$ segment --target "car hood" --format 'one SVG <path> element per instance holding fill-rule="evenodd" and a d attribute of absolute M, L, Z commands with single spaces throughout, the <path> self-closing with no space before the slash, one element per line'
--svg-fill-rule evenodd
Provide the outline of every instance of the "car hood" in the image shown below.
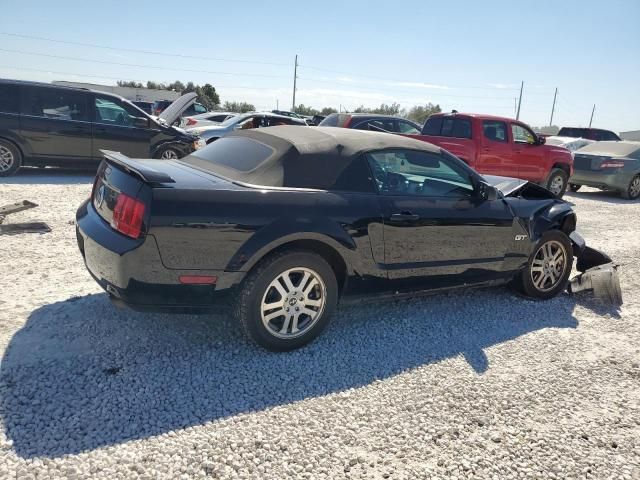
<path fill-rule="evenodd" d="M 525 180 L 510 177 L 498 176 L 487 175 L 483 175 L 483 178 L 491 185 L 500 191 L 504 196 L 508 196 L 513 193 L 519 190 L 529 182 Z"/>
<path fill-rule="evenodd" d="M 195 92 L 190 92 L 178 98 L 165 109 L 160 113 L 159 118 L 161 119 L 169 125 L 173 124 L 184 111 L 195 102 L 197 95 Z"/>

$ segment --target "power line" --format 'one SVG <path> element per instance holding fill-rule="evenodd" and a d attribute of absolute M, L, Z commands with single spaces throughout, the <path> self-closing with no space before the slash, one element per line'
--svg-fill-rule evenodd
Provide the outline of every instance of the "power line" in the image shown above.
<path fill-rule="evenodd" d="M 83 74 L 68 72 L 55 71 L 43 69 L 39 69 L 24 67 L 18 67 L 7 65 L 0 65 L 0 68 L 38 72 L 79 77 L 96 78 L 105 80 L 128 81 L 132 81 L 142 83 L 144 83 L 144 81 L 137 79 L 117 77 L 112 77 L 101 75 L 97 75 Z M 277 89 L 284 90 L 284 87 L 263 87 L 241 86 L 235 85 L 231 86 L 227 85 L 215 85 L 215 89 L 224 88 L 232 88 L 256 90 L 270 90 Z"/>
<path fill-rule="evenodd" d="M 299 64 L 298 67 L 344 75 L 351 75 L 357 77 L 386 81 L 404 83 L 422 83 L 420 82 L 411 82 L 411 81 L 395 79 L 387 77 L 381 77 L 368 75 L 364 75 L 351 72 L 338 71 L 329 69 Z M 487 86 L 471 86 L 453 85 L 449 85 L 450 87 L 455 88 L 482 89 L 492 90 L 519 91 L 519 88 L 507 88 Z"/>
<path fill-rule="evenodd" d="M 247 76 L 271 78 L 288 78 L 288 77 L 277 75 L 270 75 L 250 73 L 241 73 L 229 72 L 213 71 L 179 68 L 171 68 L 155 65 L 132 64 L 119 62 L 115 62 L 83 58 L 48 54 L 9 49 L 0 48 L 0 51 L 4 52 L 17 53 L 25 55 L 31 55 L 52 58 L 86 62 L 93 63 L 131 67 L 176 71 L 222 75 L 243 76 Z"/>
<path fill-rule="evenodd" d="M 137 53 L 183 58 L 218 61 L 241 63 L 269 65 L 280 66 L 289 66 L 285 63 L 269 62 L 249 60 L 230 59 L 226 58 L 191 55 L 169 53 L 157 51 L 107 46 L 103 45 L 80 42 L 69 41 L 49 38 L 30 35 L 26 35 L 7 32 L 0 32 L 0 35 L 58 43 L 72 45 L 111 50 L 116 51 L 125 51 Z"/>
<path fill-rule="evenodd" d="M 400 92 L 426 96 L 439 97 L 437 96 L 456 98 L 468 98 L 491 99 L 496 99 L 503 100 L 507 98 L 512 98 L 509 96 L 505 96 L 467 95 L 460 95 L 444 94 L 439 91 L 430 91 L 428 92 L 412 90 L 400 89 L 391 86 L 387 87 L 395 92 Z M 348 84 L 335 83 L 335 82 L 311 78 L 312 77 L 302 77 L 298 76 L 299 79 L 304 80 L 314 81 L 322 83 L 344 87 L 348 87 Z M 359 90 L 366 90 L 378 92 L 383 92 L 382 88 L 367 87 L 351 84 L 355 88 Z"/>

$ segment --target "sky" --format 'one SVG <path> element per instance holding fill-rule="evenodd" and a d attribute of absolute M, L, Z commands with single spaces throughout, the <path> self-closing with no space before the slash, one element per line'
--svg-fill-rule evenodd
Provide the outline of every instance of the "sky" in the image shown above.
<path fill-rule="evenodd" d="M 246 101 L 261 109 L 291 109 L 295 54 L 298 58 L 296 104 L 349 110 L 398 102 L 405 108 L 430 102 L 440 105 L 444 111 L 455 110 L 515 117 L 520 87 L 524 81 L 520 119 L 534 126 L 548 126 L 556 87 L 558 91 L 553 123 L 562 126 L 587 126 L 595 103 L 593 126 L 618 131 L 640 130 L 640 0 L 603 0 L 518 2 L 510 1 L 358 1 L 211 1 L 190 0 L 183 5 L 175 1 L 80 1 L 0 0 L 0 77 L 43 81 L 66 80 L 112 85 L 118 80 L 212 83 L 223 101 Z"/>

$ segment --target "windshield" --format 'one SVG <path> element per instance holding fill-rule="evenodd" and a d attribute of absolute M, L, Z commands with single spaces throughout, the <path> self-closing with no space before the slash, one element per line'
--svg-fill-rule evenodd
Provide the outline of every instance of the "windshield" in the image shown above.
<path fill-rule="evenodd" d="M 220 123 L 219 126 L 226 126 L 235 124 L 240 122 L 250 117 L 252 115 L 238 115 L 229 118 Z"/>

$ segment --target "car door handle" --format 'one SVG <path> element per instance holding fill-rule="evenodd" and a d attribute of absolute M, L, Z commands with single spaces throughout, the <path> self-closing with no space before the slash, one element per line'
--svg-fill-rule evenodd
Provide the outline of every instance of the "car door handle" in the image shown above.
<path fill-rule="evenodd" d="M 414 221 L 419 220 L 421 216 L 414 214 L 410 212 L 402 212 L 400 213 L 396 213 L 391 215 L 391 221 L 393 222 Z"/>

